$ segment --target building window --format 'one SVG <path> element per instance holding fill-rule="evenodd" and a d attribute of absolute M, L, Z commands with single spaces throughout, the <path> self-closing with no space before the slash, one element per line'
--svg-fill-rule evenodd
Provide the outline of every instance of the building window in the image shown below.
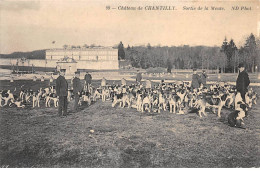
<path fill-rule="evenodd" d="M 51 54 L 51 61 L 53 59 Z"/>
<path fill-rule="evenodd" d="M 81 60 L 81 56 L 79 54 L 79 60 Z"/>
<path fill-rule="evenodd" d="M 96 56 L 96 60 L 98 60 L 98 56 Z"/>

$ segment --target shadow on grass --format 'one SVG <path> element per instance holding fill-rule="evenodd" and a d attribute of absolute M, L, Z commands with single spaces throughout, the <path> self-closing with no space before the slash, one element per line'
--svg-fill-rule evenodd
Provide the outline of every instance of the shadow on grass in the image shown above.
<path fill-rule="evenodd" d="M 52 159 L 52 155 L 55 150 L 53 149 L 53 145 L 47 142 L 39 141 L 38 143 L 34 144 L 25 144 L 20 150 L 14 149 L 12 149 L 12 150 L 8 148 L 8 144 L 6 147 L 2 147 L 1 164 L 1 165 L 5 165 L 11 167 L 36 167 L 40 165 L 50 166 L 54 164 L 54 162 Z"/>
<path fill-rule="evenodd" d="M 55 145 L 45 141 L 40 141 L 34 144 L 32 143 L 28 143 L 23 146 L 20 150 L 14 149 L 10 150 L 7 145 L 2 147 L 1 152 L 1 166 L 8 166 L 9 168 L 20 167 L 52 167 L 56 166 L 60 167 L 72 165 L 78 162 L 79 162 L 80 156 L 80 151 L 79 149 L 75 149 L 65 150 L 63 148 L 59 148 Z"/>

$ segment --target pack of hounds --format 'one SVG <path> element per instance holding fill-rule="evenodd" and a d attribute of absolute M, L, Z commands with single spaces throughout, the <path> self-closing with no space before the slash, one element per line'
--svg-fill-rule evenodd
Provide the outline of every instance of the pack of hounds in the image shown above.
<path fill-rule="evenodd" d="M 199 89 L 191 89 L 189 82 L 181 82 L 179 83 L 174 83 L 154 85 L 152 88 L 145 88 L 142 84 L 120 85 L 113 84 L 113 85 L 102 86 L 95 88 L 90 86 L 88 90 L 84 89 L 79 95 L 80 96 L 79 105 L 86 103 L 90 105 L 99 99 L 103 102 L 108 101 L 112 101 L 112 107 L 118 106 L 124 108 L 134 108 L 141 113 L 148 112 L 154 112 L 161 113 L 161 111 L 167 111 L 176 114 L 182 114 L 189 113 L 189 111 L 196 111 L 200 117 L 207 116 L 206 109 L 210 110 L 214 113 L 216 113 L 218 117 L 221 117 L 221 111 L 223 107 L 231 109 L 233 110 L 228 116 L 228 122 L 231 126 L 238 127 L 242 127 L 244 123 L 243 118 L 247 116 L 247 111 L 255 104 L 257 104 L 257 93 L 250 87 L 245 96 L 245 102 L 243 101 L 240 93 L 236 91 L 235 86 L 223 83 L 216 83 L 206 87 L 201 86 Z M 23 108 L 27 105 L 32 105 L 32 109 L 40 106 L 44 101 L 45 107 L 52 107 L 50 106 L 58 107 L 59 100 L 56 94 L 55 86 L 44 88 L 40 88 L 38 91 L 26 90 L 23 85 L 20 90 L 15 89 L 12 93 L 10 90 L 3 90 L 0 92 L 1 100 L 1 107 L 5 106 Z M 74 97 L 73 90 L 68 90 L 68 101 L 72 101 Z"/>

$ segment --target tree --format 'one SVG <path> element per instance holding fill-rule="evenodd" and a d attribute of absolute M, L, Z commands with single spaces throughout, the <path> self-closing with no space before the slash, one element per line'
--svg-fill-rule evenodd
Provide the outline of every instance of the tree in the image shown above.
<path fill-rule="evenodd" d="M 195 61 L 194 60 L 193 67 L 193 68 L 197 68 L 198 66 L 197 62 Z"/>
<path fill-rule="evenodd" d="M 177 58 L 176 63 L 176 65 L 175 65 L 177 69 L 180 69 L 180 60 L 181 59 Z"/>
<path fill-rule="evenodd" d="M 224 40 L 224 41 L 221 47 L 221 52 L 222 52 L 226 55 L 227 61 L 227 67 L 226 65 L 225 70 L 228 72 L 232 72 L 232 67 L 237 67 L 233 65 L 236 63 L 234 62 L 233 61 L 233 60 L 235 56 L 235 52 L 237 49 L 237 48 L 232 38 L 228 44 L 227 41 L 226 36 Z"/>
<path fill-rule="evenodd" d="M 141 57 L 140 61 L 140 65 L 142 69 L 146 69 L 146 62 L 144 57 Z"/>
<path fill-rule="evenodd" d="M 180 64 L 180 69 L 184 69 L 184 61 L 185 60 L 181 59 Z"/>
<path fill-rule="evenodd" d="M 246 40 L 245 46 L 244 46 L 248 57 L 247 60 L 247 65 L 249 70 L 251 70 L 251 72 L 254 72 L 255 70 L 257 55 L 257 51 L 256 42 L 255 36 L 251 33 L 249 37 Z"/>
<path fill-rule="evenodd" d="M 259 36 L 256 40 L 256 48 L 257 46 L 256 51 L 256 60 L 257 72 L 260 72 L 260 38 Z"/>
<path fill-rule="evenodd" d="M 228 72 L 232 72 L 232 67 L 235 67 L 233 68 L 237 67 L 233 64 L 235 64 L 234 60 L 233 60 L 235 56 L 235 52 L 237 49 L 237 48 L 232 38 L 229 43 L 226 51 L 227 59 L 227 66 Z"/>
<path fill-rule="evenodd" d="M 221 51 L 226 52 L 228 45 L 228 44 L 226 36 L 221 47 Z"/>
<path fill-rule="evenodd" d="M 207 57 L 209 52 L 207 51 L 206 46 L 205 48 L 201 48 L 201 51 L 199 53 L 199 60 L 198 60 L 200 64 L 201 61 L 201 67 L 202 69 L 206 68 L 207 62 Z"/>
<path fill-rule="evenodd" d="M 124 46 L 121 40 L 118 46 L 118 58 L 119 60 L 122 59 L 124 60 L 125 59 L 125 55 Z"/>
<path fill-rule="evenodd" d="M 214 63 L 216 67 L 219 71 L 220 68 L 221 72 L 221 73 L 225 73 L 226 61 L 227 61 L 226 56 L 224 52 L 220 50 L 217 50 L 215 54 L 216 58 L 215 57 Z"/>
<path fill-rule="evenodd" d="M 177 47 L 175 46 L 169 47 L 165 46 L 161 47 L 157 46 L 154 46 L 149 49 L 149 46 L 129 46 L 125 51 L 125 59 L 131 61 L 132 66 L 137 68 L 142 67 L 142 68 L 157 67 L 161 67 L 168 68 L 168 61 L 170 60 L 172 64 L 172 68 L 181 69 L 190 69 L 194 67 L 198 68 L 217 69 L 221 68 L 222 72 L 226 71 L 227 61 L 227 55 L 236 47 L 234 42 L 232 42 L 233 40 L 228 43 L 225 38 L 222 48 L 215 46 L 216 47 L 199 46 L 195 46 L 191 47 L 186 45 Z M 237 66 L 234 62 L 235 57 L 237 62 L 240 61 L 242 62 L 242 57 L 238 58 L 241 56 L 241 51 L 234 51 L 233 57 L 231 54 L 231 58 L 230 62 L 232 67 Z M 243 54 L 245 54 L 245 50 L 243 50 Z M 236 52 L 239 55 L 234 55 Z"/>
<path fill-rule="evenodd" d="M 220 51 L 224 54 L 226 55 L 228 46 L 227 38 L 225 36 L 225 38 L 222 44 L 221 49 Z M 223 69 L 222 67 L 222 72 L 226 72 L 225 71 L 225 66 Z M 224 68 L 224 71 L 223 70 Z"/>

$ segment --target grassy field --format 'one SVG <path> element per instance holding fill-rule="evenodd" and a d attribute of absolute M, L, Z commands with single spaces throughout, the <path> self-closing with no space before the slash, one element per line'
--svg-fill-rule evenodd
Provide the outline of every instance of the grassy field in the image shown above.
<path fill-rule="evenodd" d="M 231 128 L 227 123 L 227 116 L 231 110 L 223 109 L 222 116 L 219 120 L 216 115 L 208 111 L 208 117 L 201 118 L 195 113 L 191 113 L 183 115 L 170 114 L 169 112 L 155 113 L 145 113 L 141 114 L 134 109 L 122 108 L 112 108 L 110 101 L 104 102 L 99 101 L 89 106 L 82 106 L 78 113 L 73 113 L 66 117 L 57 117 L 57 108 L 47 108 L 43 107 L 32 109 L 30 105 L 23 109 L 5 107 L 0 109 L 0 119 L 1 123 L 0 130 L 1 143 L 0 162 L 0 167 L 103 167 L 121 167 L 125 168 L 132 167 L 205 167 L 260 167 L 260 107 L 256 105 L 249 111 L 249 116 L 245 119 L 246 129 Z M 43 86 L 48 86 L 48 82 L 32 82 L 20 80 L 13 83 L 6 81 L 0 81 L 0 89 L 7 88 L 13 89 L 23 84 L 33 89 L 38 89 L 39 85 Z M 69 103 L 69 112 L 72 109 L 73 103 Z M 260 95 L 260 88 L 255 89 Z M 99 84 L 99 82 L 94 82 L 94 84 Z M 89 130 L 94 130 L 93 134 Z"/>

